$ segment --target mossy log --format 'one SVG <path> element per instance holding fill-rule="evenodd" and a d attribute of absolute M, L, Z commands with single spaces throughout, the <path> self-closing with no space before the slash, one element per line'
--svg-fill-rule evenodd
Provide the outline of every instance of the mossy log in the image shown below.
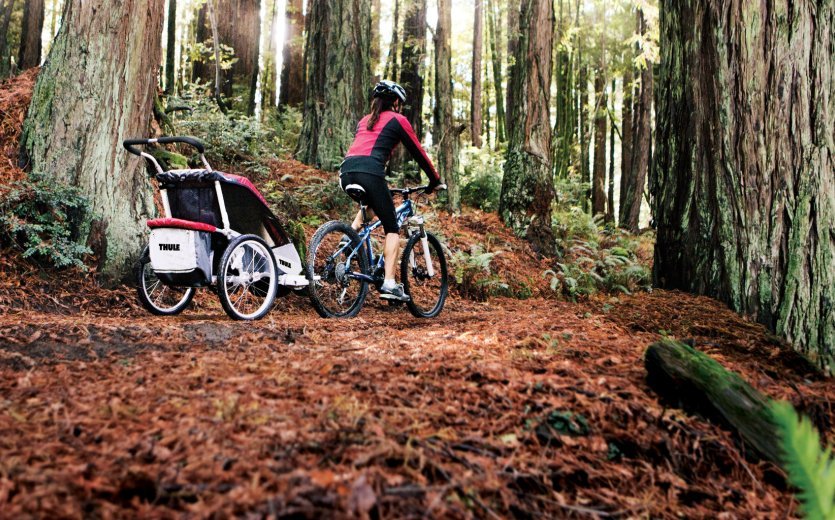
<path fill-rule="evenodd" d="M 769 410 L 769 399 L 747 383 L 737 374 L 728 370 L 707 355 L 686 344 L 676 341 L 664 340 L 653 344 L 647 350 L 645 356 L 648 383 L 663 399 L 688 411 L 697 413 L 739 433 L 745 444 L 752 449 L 761 457 L 778 464 L 781 459 L 779 440 Z"/>

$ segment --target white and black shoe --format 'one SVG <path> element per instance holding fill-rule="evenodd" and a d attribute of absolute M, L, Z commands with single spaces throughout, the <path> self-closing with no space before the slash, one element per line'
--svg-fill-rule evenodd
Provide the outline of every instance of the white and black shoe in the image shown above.
<path fill-rule="evenodd" d="M 411 298 L 407 295 L 405 293 L 403 284 L 397 284 L 392 287 L 387 287 L 384 285 L 380 290 L 380 298 L 394 301 L 409 302 Z"/>

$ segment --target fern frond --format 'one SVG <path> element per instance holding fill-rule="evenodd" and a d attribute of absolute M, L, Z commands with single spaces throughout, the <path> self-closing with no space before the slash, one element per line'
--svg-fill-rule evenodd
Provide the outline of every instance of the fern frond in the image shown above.
<path fill-rule="evenodd" d="M 788 474 L 789 482 L 797 488 L 802 510 L 808 520 L 835 520 L 835 461 L 832 457 L 832 448 L 821 449 L 820 436 L 807 417 L 800 417 L 789 402 L 777 402 L 772 405 L 771 410 L 781 435 L 784 454 L 784 466 Z"/>

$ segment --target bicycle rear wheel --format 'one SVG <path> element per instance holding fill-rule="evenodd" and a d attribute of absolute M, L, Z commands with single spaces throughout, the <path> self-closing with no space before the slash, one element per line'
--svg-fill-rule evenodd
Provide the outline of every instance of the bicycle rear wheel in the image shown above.
<path fill-rule="evenodd" d="M 448 269 L 442 246 L 435 236 L 427 232 L 425 247 L 420 233 L 415 233 L 410 239 L 405 247 L 401 263 L 401 281 L 404 285 L 405 292 L 411 297 L 407 307 L 414 316 L 422 318 L 432 318 L 438 316 L 443 309 L 448 293 Z"/>
<path fill-rule="evenodd" d="M 348 260 L 349 255 L 360 245 L 360 237 L 348 224 L 338 221 L 333 221 L 325 224 L 318 230 L 312 239 L 308 252 L 307 265 L 307 276 L 310 281 L 309 294 L 314 308 L 323 318 L 348 318 L 356 316 L 362 308 L 368 292 L 368 283 L 350 276 L 351 271 L 368 274 L 369 270 L 368 260 L 365 251 L 361 249 Z M 350 245 L 343 242 L 344 236 L 350 240 Z"/>

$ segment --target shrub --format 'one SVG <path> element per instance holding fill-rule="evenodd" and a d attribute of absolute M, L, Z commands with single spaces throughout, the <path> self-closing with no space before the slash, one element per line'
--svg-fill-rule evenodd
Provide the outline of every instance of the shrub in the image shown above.
<path fill-rule="evenodd" d="M 575 208 L 554 215 L 554 226 L 562 259 L 556 264 L 554 269 L 546 271 L 543 276 L 550 279 L 550 288 L 572 299 L 589 296 L 600 291 L 615 293 L 630 294 L 639 290 L 651 290 L 651 276 L 650 269 L 638 254 L 642 245 L 640 238 L 623 231 L 609 227 L 603 227 L 587 214 L 579 209 Z"/>
<path fill-rule="evenodd" d="M 299 204 L 303 208 L 301 213 L 305 216 L 316 215 L 331 218 L 344 218 L 350 215 L 351 221 L 356 213 L 357 205 L 341 188 L 338 182 L 332 180 L 311 178 L 308 183 L 297 188 L 294 192 Z"/>
<path fill-rule="evenodd" d="M 275 130 L 269 125 L 261 123 L 258 119 L 233 112 L 223 114 L 212 99 L 195 96 L 190 100 L 192 111 L 180 116 L 176 121 L 175 125 L 180 132 L 198 137 L 207 144 L 206 155 L 210 162 L 228 165 L 243 166 L 256 173 L 264 173 L 269 171 L 267 166 L 268 162 L 278 157 L 282 148 Z"/>
<path fill-rule="evenodd" d="M 274 129 L 279 147 L 278 153 L 292 154 L 296 150 L 303 123 L 302 112 L 299 108 L 290 106 L 284 106 L 279 109 L 270 108 L 267 117 L 268 124 Z"/>
<path fill-rule="evenodd" d="M 491 271 L 491 263 L 494 257 L 502 252 L 485 252 L 481 246 L 473 245 L 469 252 L 463 251 L 458 251 L 452 255 L 451 260 L 453 274 L 455 281 L 462 296 L 478 301 L 485 301 L 492 296 L 510 296 L 510 287 Z"/>
<path fill-rule="evenodd" d="M 46 262 L 57 268 L 74 266 L 84 269 L 83 257 L 93 252 L 80 242 L 91 215 L 89 200 L 78 189 L 33 175 L 10 194 L 0 205 L 0 234 L 3 240 L 21 249 L 25 258 Z"/>
<path fill-rule="evenodd" d="M 503 154 L 491 150 L 486 147 L 482 149 L 471 148 L 463 151 L 463 175 L 461 181 L 461 199 L 464 204 L 478 208 L 484 211 L 491 212 L 498 210 L 503 174 Z"/>

